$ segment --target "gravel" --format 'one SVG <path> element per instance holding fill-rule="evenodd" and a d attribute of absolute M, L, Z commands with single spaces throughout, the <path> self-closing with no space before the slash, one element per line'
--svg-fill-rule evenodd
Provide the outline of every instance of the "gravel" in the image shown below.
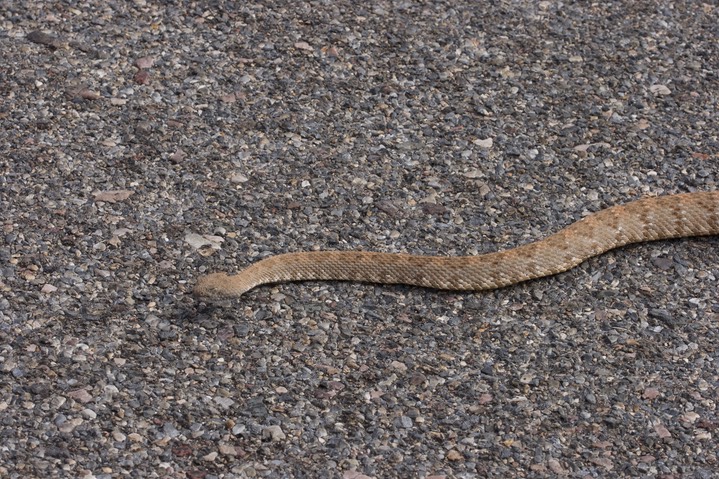
<path fill-rule="evenodd" d="M 568 273 L 491 292 L 463 294 L 408 287 L 316 282 L 262 287 L 229 304 L 201 304 L 187 294 L 198 276 L 209 271 L 234 271 L 270 254 L 317 249 L 396 251 L 448 255 L 477 254 L 536 240 L 592 211 L 647 195 L 716 189 L 719 178 L 717 5 L 709 1 L 573 2 L 532 1 L 260 2 L 21 2 L 0 0 L 0 203 L 0 477 L 375 478 L 582 477 L 710 478 L 718 472 L 719 331 L 719 238 L 668 241 L 628 247 L 591 260 Z"/>

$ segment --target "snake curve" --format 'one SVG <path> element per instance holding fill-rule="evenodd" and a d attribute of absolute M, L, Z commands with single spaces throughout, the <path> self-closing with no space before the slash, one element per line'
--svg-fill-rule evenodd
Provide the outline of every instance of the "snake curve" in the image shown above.
<path fill-rule="evenodd" d="M 251 265 L 237 274 L 215 273 L 200 277 L 192 293 L 198 298 L 215 299 L 238 297 L 254 287 L 265 284 L 295 281 L 316 280 L 350 281 L 386 284 L 405 284 L 444 290 L 475 291 L 494 289 L 566 271 L 588 259 L 615 248 L 634 243 L 693 236 L 719 235 L 719 191 L 690 193 L 644 198 L 596 212 L 539 241 L 503 251 L 472 256 L 448 257 L 356 251 L 324 251 L 289 253 L 268 257 Z"/>

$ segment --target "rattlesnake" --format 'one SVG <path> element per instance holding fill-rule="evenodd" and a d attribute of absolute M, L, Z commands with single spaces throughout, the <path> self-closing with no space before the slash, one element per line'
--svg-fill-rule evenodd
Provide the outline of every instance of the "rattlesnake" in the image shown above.
<path fill-rule="evenodd" d="M 627 244 L 672 238 L 707 235 L 719 235 L 719 191 L 692 193 L 646 198 L 606 209 L 590 215 L 540 241 L 503 251 L 475 256 L 445 257 L 354 251 L 301 252 L 276 255 L 253 264 L 235 276 L 216 273 L 199 278 L 193 292 L 197 297 L 210 299 L 217 298 L 238 297 L 256 286 L 269 283 L 309 280 L 331 280 L 413 285 L 438 289 L 470 291 L 493 289 L 569 270 L 589 258 Z"/>

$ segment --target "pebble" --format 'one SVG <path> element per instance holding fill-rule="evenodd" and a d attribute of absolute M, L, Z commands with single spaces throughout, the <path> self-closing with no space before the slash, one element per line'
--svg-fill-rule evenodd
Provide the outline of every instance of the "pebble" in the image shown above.
<path fill-rule="evenodd" d="M 273 441 L 282 441 L 286 439 L 286 435 L 282 430 L 280 426 L 269 426 L 263 429 L 262 434 L 263 438 L 267 439 L 271 439 Z"/>

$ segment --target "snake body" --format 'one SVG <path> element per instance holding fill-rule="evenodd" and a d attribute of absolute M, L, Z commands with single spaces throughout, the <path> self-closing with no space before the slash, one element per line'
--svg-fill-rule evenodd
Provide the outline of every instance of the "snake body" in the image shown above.
<path fill-rule="evenodd" d="M 210 299 L 236 297 L 259 285 L 292 281 L 321 280 L 351 281 L 386 284 L 405 284 L 445 290 L 474 291 L 493 289 L 566 271 L 592 257 L 628 244 L 673 238 L 710 235 L 719 235 L 719 191 L 691 193 L 647 198 L 608 208 L 590 215 L 539 241 L 503 251 L 474 256 L 446 257 L 355 251 L 331 251 L 288 253 L 270 257 L 253 264 L 234 276 L 221 273 L 210 274 L 199 279 L 193 291 L 197 297 Z"/>

